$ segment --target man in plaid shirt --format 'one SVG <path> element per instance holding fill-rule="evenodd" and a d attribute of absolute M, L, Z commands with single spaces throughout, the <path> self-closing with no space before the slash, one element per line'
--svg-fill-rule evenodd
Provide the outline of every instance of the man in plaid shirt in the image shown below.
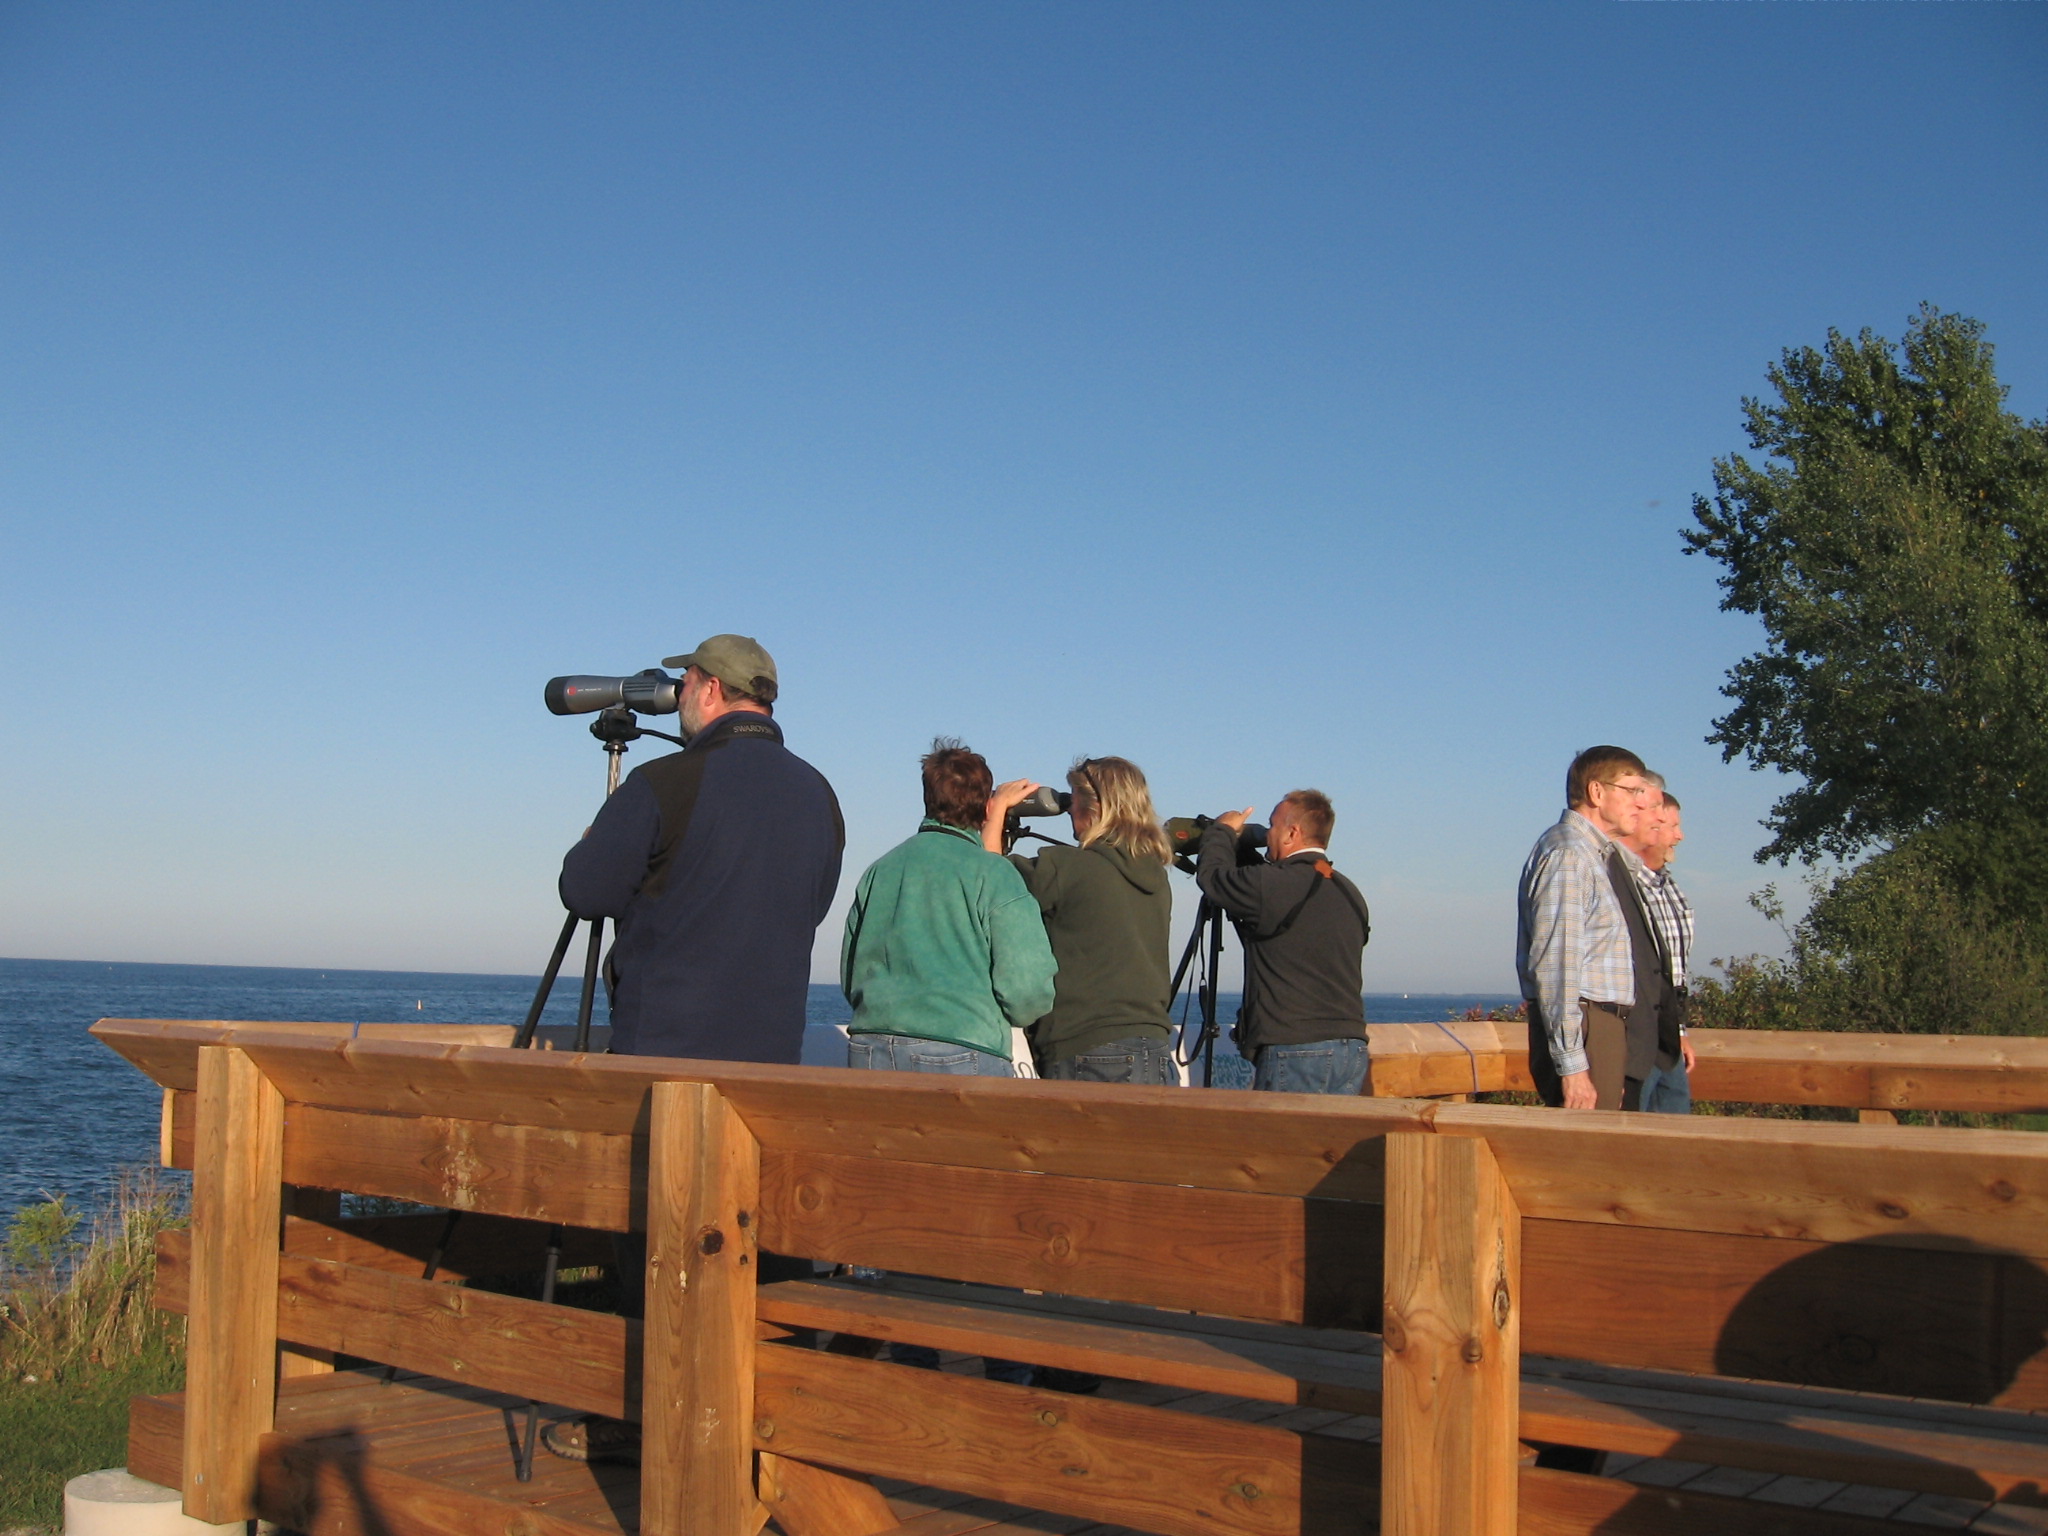
<path fill-rule="evenodd" d="M 1620 839 L 1637 857 L 1640 864 L 1632 867 L 1646 917 L 1673 985 L 1673 1002 L 1679 1011 L 1679 1039 L 1681 1059 L 1668 1066 L 1658 1066 L 1643 1084 L 1639 1104 L 1644 1111 L 1689 1114 L 1691 1107 L 1689 1073 L 1697 1056 L 1685 1028 L 1686 986 L 1694 928 L 1694 911 L 1668 869 L 1683 834 L 1678 800 L 1665 789 L 1658 807 L 1645 813 L 1633 835 Z M 1648 777 L 1661 786 L 1661 777 L 1651 773 Z"/>
<path fill-rule="evenodd" d="M 1535 843 L 1518 885 L 1517 971 L 1528 1008 L 1531 1074 L 1545 1103 L 1570 1108 L 1621 1108 L 1626 1090 L 1627 1016 L 1635 1001 L 1636 966 L 1629 925 L 1609 873 L 1609 856 L 1620 837 L 1634 834 L 1651 804 L 1661 795 L 1638 756 L 1614 745 L 1583 750 L 1572 762 L 1566 780 L 1567 810 Z"/>

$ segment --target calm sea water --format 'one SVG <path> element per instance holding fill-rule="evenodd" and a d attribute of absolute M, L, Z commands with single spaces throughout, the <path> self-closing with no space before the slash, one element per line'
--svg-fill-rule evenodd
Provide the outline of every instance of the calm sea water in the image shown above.
<path fill-rule="evenodd" d="M 59 1193 L 86 1207 L 105 1197 L 123 1166 L 155 1162 L 160 1091 L 86 1030 L 101 1017 L 290 1021 L 520 1023 L 530 1003 L 538 977 L 0 959 L 0 1214 L 10 1214 L 21 1204 Z M 1490 995 L 1367 995 L 1367 1015 L 1375 1021 L 1431 1020 L 1510 1000 Z M 851 1013 L 835 986 L 813 986 L 804 1060 L 821 1065 L 843 1065 L 842 1027 Z M 574 977 L 555 988 L 544 1022 L 572 1026 L 577 995 Z M 1225 1042 L 1219 1047 L 1218 1085 L 1243 1086 L 1250 1073 Z M 1225 997 L 1221 1017 L 1234 1018 L 1237 999 Z"/>

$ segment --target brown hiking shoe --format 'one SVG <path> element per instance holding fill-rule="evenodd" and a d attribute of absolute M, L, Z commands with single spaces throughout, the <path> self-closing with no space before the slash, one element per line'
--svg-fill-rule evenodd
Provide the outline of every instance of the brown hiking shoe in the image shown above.
<path fill-rule="evenodd" d="M 552 1422 L 542 1430 L 541 1441 L 552 1454 L 576 1461 L 638 1465 L 641 1458 L 641 1431 L 639 1426 L 620 1420 L 593 1415 L 585 1418 Z"/>

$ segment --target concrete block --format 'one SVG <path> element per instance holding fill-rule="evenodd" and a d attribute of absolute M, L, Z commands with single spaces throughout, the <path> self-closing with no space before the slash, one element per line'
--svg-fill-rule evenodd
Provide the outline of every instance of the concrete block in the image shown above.
<path fill-rule="evenodd" d="M 247 1522 L 212 1524 L 189 1518 L 182 1512 L 180 1491 L 137 1478 L 121 1467 L 79 1475 L 65 1484 L 63 1536 L 245 1536 Z"/>

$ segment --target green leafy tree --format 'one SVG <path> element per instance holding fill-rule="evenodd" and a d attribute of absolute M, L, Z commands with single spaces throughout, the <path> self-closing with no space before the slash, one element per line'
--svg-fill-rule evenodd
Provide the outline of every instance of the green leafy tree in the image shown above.
<path fill-rule="evenodd" d="M 1784 770 L 1803 781 L 1774 805 L 1760 859 L 1851 857 L 1923 833 L 1944 832 L 1960 866 L 2018 842 L 2037 848 L 2048 819 L 2048 428 L 2008 413 L 1981 324 L 1923 306 L 1900 348 L 1866 330 L 1853 340 L 1831 330 L 1824 348 L 1789 349 L 1769 375 L 1776 401 L 1744 400 L 1746 432 L 1762 463 L 1735 454 L 1714 463 L 1714 497 L 1696 497 L 1686 545 L 1722 564 L 1723 608 L 1758 615 L 1767 633 L 1766 648 L 1736 664 L 1723 691 L 1735 704 L 1709 738 L 1733 757 Z"/>

